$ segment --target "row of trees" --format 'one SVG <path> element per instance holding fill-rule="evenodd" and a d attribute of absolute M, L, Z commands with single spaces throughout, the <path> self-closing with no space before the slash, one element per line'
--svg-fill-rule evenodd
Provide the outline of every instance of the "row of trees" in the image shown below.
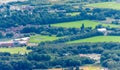
<path fill-rule="evenodd" d="M 24 28 L 19 32 L 24 33 L 35 33 L 43 35 L 55 35 L 59 37 L 68 35 L 72 35 L 84 33 L 90 32 L 92 29 L 92 27 L 85 27 L 84 24 L 79 28 L 67 28 L 59 27 L 55 27 L 50 25 L 46 25 L 35 27 L 37 26 L 26 27 Z"/>
<path fill-rule="evenodd" d="M 96 31 L 98 30 L 93 30 L 93 31 L 85 33 L 84 33 L 73 35 L 66 37 L 55 40 L 51 42 L 50 41 L 42 42 L 38 45 L 43 45 L 47 43 L 63 43 L 76 40 L 88 38 L 96 36 L 100 36 L 105 35 L 101 32 Z"/>

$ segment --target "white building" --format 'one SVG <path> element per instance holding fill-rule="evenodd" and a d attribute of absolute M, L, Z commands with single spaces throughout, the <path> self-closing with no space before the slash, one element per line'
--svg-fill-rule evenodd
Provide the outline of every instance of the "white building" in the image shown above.
<path fill-rule="evenodd" d="M 99 32 L 107 32 L 107 29 L 105 28 L 101 28 L 97 29 Z"/>

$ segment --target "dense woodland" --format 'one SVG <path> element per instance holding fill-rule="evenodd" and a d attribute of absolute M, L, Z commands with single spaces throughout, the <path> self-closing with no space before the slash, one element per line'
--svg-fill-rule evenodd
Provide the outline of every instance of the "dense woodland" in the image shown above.
<path fill-rule="evenodd" d="M 15 55 L 16 54 L 12 55 L 8 53 L 0 53 L 0 60 L 2 60 L 0 67 L 4 70 L 4 69 L 13 70 L 17 70 L 15 69 L 19 70 L 23 69 L 24 70 L 41 69 L 45 69 L 53 67 L 59 68 L 64 67 L 68 67 L 75 66 L 73 67 L 81 66 L 87 64 L 91 64 L 95 63 L 95 61 L 91 59 L 84 57 L 79 57 L 78 54 L 85 54 L 89 53 L 89 54 L 91 53 L 102 54 L 101 60 L 102 66 L 108 67 L 113 70 L 119 70 L 119 59 L 120 61 L 119 52 L 119 46 L 120 44 L 118 43 L 82 43 L 78 44 L 56 44 L 58 45 L 54 44 L 48 44 L 37 47 L 28 47 L 28 49 L 32 49 L 33 51 L 28 54 L 24 55 L 17 55 L 19 54 Z M 69 54 L 69 56 L 64 55 L 66 54 Z"/>

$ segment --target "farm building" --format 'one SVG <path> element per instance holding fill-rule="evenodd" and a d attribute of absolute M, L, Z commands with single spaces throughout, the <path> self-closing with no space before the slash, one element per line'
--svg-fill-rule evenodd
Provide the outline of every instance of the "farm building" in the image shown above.
<path fill-rule="evenodd" d="M 8 41 L 0 42 L 0 47 L 9 47 L 20 46 L 24 46 L 28 45 L 29 37 L 24 37 L 26 38 L 15 39 Z"/>

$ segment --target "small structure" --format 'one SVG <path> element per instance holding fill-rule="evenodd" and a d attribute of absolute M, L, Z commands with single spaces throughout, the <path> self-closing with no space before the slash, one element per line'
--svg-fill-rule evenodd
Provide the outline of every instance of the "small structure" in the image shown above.
<path fill-rule="evenodd" d="M 106 36 L 107 36 L 108 32 L 106 28 L 100 28 L 96 30 L 105 34 L 103 35 Z"/>
<path fill-rule="evenodd" d="M 28 42 L 30 38 L 29 37 L 25 37 L 25 38 L 14 39 L 13 42 L 15 46 L 24 46 L 28 45 Z"/>
<path fill-rule="evenodd" d="M 107 29 L 105 28 L 101 28 L 97 29 L 99 32 L 103 32 L 103 33 L 107 32 Z"/>

